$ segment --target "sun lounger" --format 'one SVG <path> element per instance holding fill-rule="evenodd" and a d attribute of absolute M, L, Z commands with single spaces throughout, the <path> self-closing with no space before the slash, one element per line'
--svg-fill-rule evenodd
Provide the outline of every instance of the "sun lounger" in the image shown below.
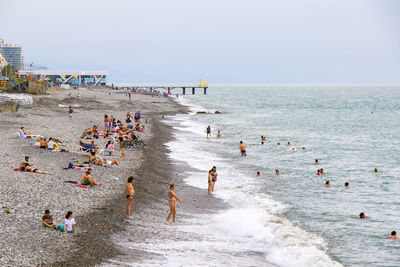
<path fill-rule="evenodd" d="M 17 134 L 20 139 L 24 139 L 29 138 L 36 139 L 40 137 L 40 135 L 26 135 L 22 132 L 18 132 Z"/>

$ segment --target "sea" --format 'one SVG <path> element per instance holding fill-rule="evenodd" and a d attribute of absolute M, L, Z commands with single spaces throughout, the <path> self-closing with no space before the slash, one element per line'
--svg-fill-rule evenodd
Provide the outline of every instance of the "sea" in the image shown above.
<path fill-rule="evenodd" d="M 190 113 L 166 117 L 163 122 L 173 127 L 173 140 L 167 144 L 171 151 L 168 156 L 174 161 L 189 165 L 194 169 L 185 174 L 185 183 L 203 189 L 207 195 L 207 175 L 212 166 L 217 166 L 218 178 L 213 195 L 228 204 L 229 208 L 210 214 L 205 214 L 187 219 L 177 218 L 180 230 L 189 233 L 195 233 L 201 237 L 196 240 L 164 241 L 151 249 L 164 255 L 163 261 L 144 264 L 151 266 L 335 266 L 399 266 L 400 241 L 387 238 L 392 230 L 400 232 L 400 86 L 330 85 L 214 85 L 209 87 L 206 95 L 198 91 L 196 95 L 173 96 L 179 103 L 190 108 Z M 247 145 L 247 156 L 240 156 L 239 149 L 240 140 Z M 206 126 L 211 126 L 212 138 L 206 138 Z M 319 168 L 324 168 L 325 175 L 315 175 Z M 361 212 L 365 213 L 367 219 L 358 219 Z M 266 138 L 265 144 L 261 144 L 261 135 Z M 222 133 L 219 139 L 216 135 L 218 130 Z M 326 181 L 330 181 L 330 187 L 325 187 Z M 349 188 L 344 187 L 345 182 L 349 182 Z M 319 160 L 319 165 L 315 165 L 315 159 Z M 281 172 L 275 176 L 276 168 Z"/>

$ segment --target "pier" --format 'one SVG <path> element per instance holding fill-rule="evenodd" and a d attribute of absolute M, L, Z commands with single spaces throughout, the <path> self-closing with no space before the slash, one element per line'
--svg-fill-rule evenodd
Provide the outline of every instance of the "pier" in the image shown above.
<path fill-rule="evenodd" d="M 125 89 L 129 90 L 136 89 L 147 89 L 151 91 L 156 90 L 167 90 L 168 94 L 171 94 L 171 91 L 175 89 L 180 89 L 182 90 L 182 94 L 185 95 L 186 93 L 186 89 L 190 90 L 191 89 L 193 96 L 196 92 L 196 89 L 203 89 L 204 94 L 207 94 L 208 84 L 207 82 L 202 79 L 200 79 L 200 83 L 198 84 L 150 84 L 128 83 L 114 83 L 113 82 L 112 87 L 116 89 Z"/>

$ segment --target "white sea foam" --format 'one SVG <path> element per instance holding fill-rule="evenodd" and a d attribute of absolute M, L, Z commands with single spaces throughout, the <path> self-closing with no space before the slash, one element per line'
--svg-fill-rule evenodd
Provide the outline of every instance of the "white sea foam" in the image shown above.
<path fill-rule="evenodd" d="M 310 234 L 293 224 L 282 216 L 288 206 L 275 200 L 259 190 L 259 181 L 254 177 L 250 177 L 228 159 L 224 158 L 213 152 L 219 145 L 205 138 L 205 124 L 193 121 L 191 118 L 196 110 L 206 110 L 181 97 L 179 102 L 191 108 L 192 113 L 188 115 L 181 115 L 165 120 L 166 124 L 173 125 L 176 131 L 174 135 L 175 139 L 167 144 L 171 151 L 169 155 L 174 161 L 180 161 L 190 165 L 199 171 L 187 172 L 185 182 L 193 186 L 206 190 L 207 186 L 207 171 L 215 164 L 219 175 L 214 196 L 225 201 L 232 207 L 217 214 L 193 218 L 179 225 L 180 230 L 199 235 L 199 239 L 195 241 L 170 242 L 166 244 L 155 242 L 151 244 L 134 244 L 135 248 L 144 249 L 148 251 L 163 254 L 166 258 L 162 265 L 175 266 L 299 266 L 342 266 L 326 255 L 324 242 L 320 237 Z M 147 262 L 143 265 L 160 264 Z"/>

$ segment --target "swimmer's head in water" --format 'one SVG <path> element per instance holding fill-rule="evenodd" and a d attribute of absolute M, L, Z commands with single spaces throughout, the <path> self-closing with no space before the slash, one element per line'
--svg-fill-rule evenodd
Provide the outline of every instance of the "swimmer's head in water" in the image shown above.
<path fill-rule="evenodd" d="M 365 219 L 365 217 L 366 217 L 364 212 L 361 212 L 359 215 L 360 220 L 361 219 Z"/>
<path fill-rule="evenodd" d="M 279 175 L 279 169 L 276 169 L 275 172 L 276 175 Z"/>
<path fill-rule="evenodd" d="M 391 234 L 391 236 L 396 236 L 397 235 L 396 231 L 392 231 Z"/>
<path fill-rule="evenodd" d="M 289 142 L 286 144 L 290 145 L 292 143 Z"/>
<path fill-rule="evenodd" d="M 257 172 L 257 176 L 260 176 L 260 172 Z"/>
<path fill-rule="evenodd" d="M 264 141 L 262 141 L 261 144 L 264 145 Z"/>
<path fill-rule="evenodd" d="M 281 143 L 276 144 L 279 146 L 280 144 Z"/>
<path fill-rule="evenodd" d="M 325 185 L 330 185 L 330 181 L 328 181 L 330 180 L 326 181 Z"/>
<path fill-rule="evenodd" d="M 378 169 L 376 168 L 374 168 L 374 172 L 377 173 L 378 171 Z"/>
<path fill-rule="evenodd" d="M 344 186 L 347 187 L 349 186 L 349 183 L 347 182 L 345 182 Z"/>

